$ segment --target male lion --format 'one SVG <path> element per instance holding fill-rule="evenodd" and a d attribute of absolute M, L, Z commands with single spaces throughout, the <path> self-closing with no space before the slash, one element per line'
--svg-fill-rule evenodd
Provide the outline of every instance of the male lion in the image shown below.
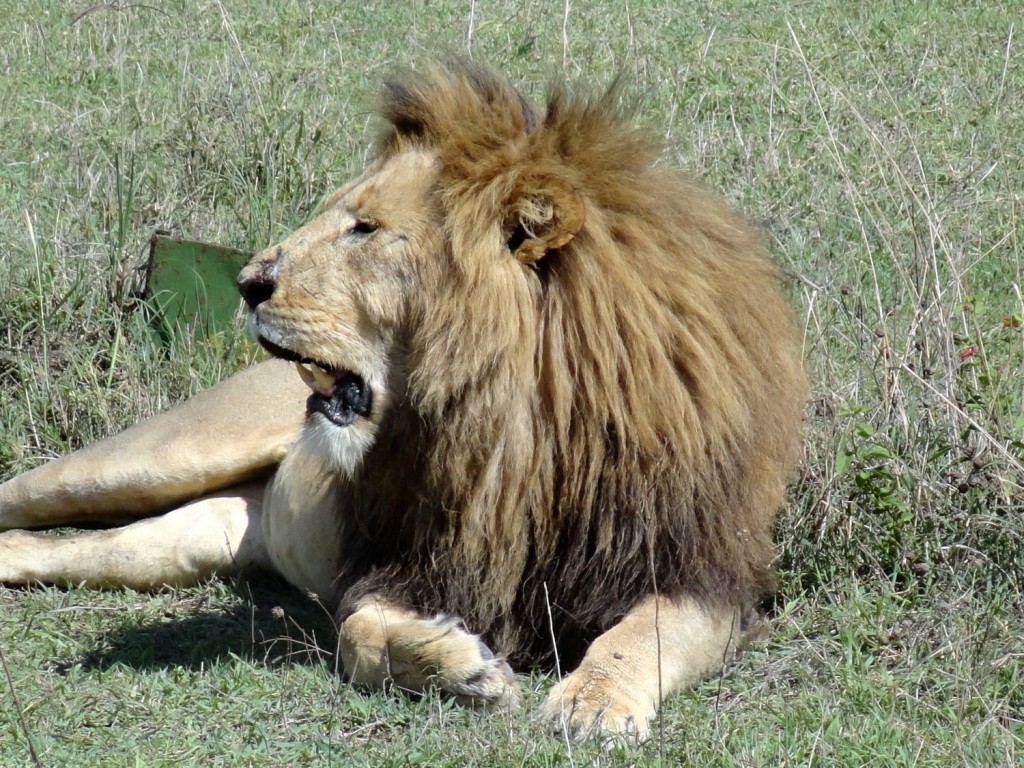
<path fill-rule="evenodd" d="M 117 529 L 58 538 L 15 530 L 0 536 L 0 579 L 154 588 L 264 567 L 333 601 L 345 673 L 360 684 L 435 687 L 470 702 L 513 705 L 519 697 L 510 665 L 549 664 L 575 669 L 551 690 L 542 712 L 580 734 L 622 731 L 643 737 L 662 697 L 717 670 L 739 642 L 745 610 L 770 583 L 771 525 L 797 452 L 805 385 L 798 336 L 757 233 L 717 198 L 656 163 L 659 148 L 624 119 L 612 93 L 588 102 L 555 87 L 541 115 L 506 81 L 471 64 L 458 64 L 385 84 L 380 109 L 385 124 L 375 162 L 330 198 L 318 218 L 251 260 L 238 279 L 253 333 L 270 354 L 296 366 L 271 360 L 237 375 L 162 416 L 0 486 L 0 530 L 154 516 Z"/>

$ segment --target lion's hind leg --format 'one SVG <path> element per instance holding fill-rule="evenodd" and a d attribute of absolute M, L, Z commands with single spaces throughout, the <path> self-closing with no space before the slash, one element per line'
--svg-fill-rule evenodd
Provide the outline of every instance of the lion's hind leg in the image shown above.
<path fill-rule="evenodd" d="M 17 584 L 39 583 L 101 587 L 129 587 L 143 591 L 172 586 L 188 586 L 215 576 L 228 576 L 244 571 L 270 567 L 263 540 L 261 520 L 264 483 L 256 482 L 238 486 L 197 500 L 161 516 L 145 519 L 120 528 L 66 535 L 55 535 L 15 530 L 0 534 L 0 583 Z"/>
<path fill-rule="evenodd" d="M 551 689 L 540 715 L 560 724 L 573 736 L 582 738 L 618 732 L 641 741 L 648 736 L 651 722 L 661 701 L 670 694 L 714 674 L 735 651 L 740 635 L 739 612 L 731 608 L 709 609 L 688 598 L 675 599 L 648 597 L 613 627 L 592 643 L 579 667 Z"/>
<path fill-rule="evenodd" d="M 354 684 L 377 687 L 392 683 L 402 689 L 418 692 L 433 688 L 443 691 L 466 703 L 513 708 L 519 704 L 519 690 L 514 674 L 506 661 L 495 656 L 479 637 L 467 631 L 458 619 L 440 614 L 433 617 L 425 617 L 412 610 L 372 598 L 361 600 L 354 612 L 339 627 L 340 652 L 347 676 Z"/>

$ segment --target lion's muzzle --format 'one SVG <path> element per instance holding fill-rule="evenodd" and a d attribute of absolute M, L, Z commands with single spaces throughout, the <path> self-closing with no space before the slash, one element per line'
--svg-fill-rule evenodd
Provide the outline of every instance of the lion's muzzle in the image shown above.
<path fill-rule="evenodd" d="M 254 258 L 241 272 L 237 282 L 240 293 L 252 313 L 251 322 L 257 341 L 273 356 L 296 363 L 299 374 L 312 391 L 307 401 L 307 413 L 321 415 L 334 424 L 344 427 L 351 425 L 359 417 L 369 417 L 372 407 L 372 392 L 362 377 L 351 371 L 314 360 L 279 344 L 267 338 L 268 328 L 255 320 L 257 307 L 271 299 L 277 287 L 277 278 L 282 251 L 279 246 L 271 259 Z"/>

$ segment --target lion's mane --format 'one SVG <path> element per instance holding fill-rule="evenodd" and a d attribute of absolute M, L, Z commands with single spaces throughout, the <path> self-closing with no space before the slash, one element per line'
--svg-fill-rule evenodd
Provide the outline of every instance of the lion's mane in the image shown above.
<path fill-rule="evenodd" d="M 404 391 L 383 419 L 375 446 L 344 493 L 342 553 L 337 595 L 342 619 L 361 596 L 374 592 L 419 608 L 459 615 L 500 653 L 538 662 L 550 659 L 554 637 L 563 663 L 572 664 L 590 642 L 647 594 L 690 595 L 708 603 L 743 607 L 771 584 L 772 521 L 783 500 L 784 481 L 796 460 L 805 387 L 797 331 L 757 232 L 714 195 L 656 162 L 661 148 L 632 126 L 614 90 L 589 101 L 555 85 L 541 115 L 502 78 L 473 65 L 461 64 L 387 82 L 379 106 L 386 125 L 379 146 L 384 155 L 417 144 L 437 153 L 440 171 L 437 199 L 447 244 L 448 280 L 422 287 L 422 301 L 411 310 L 405 340 Z"/>

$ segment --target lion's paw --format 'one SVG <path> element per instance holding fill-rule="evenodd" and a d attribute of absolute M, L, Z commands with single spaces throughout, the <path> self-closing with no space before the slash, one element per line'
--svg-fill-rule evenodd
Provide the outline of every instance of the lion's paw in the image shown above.
<path fill-rule="evenodd" d="M 396 682 L 415 688 L 433 686 L 452 694 L 463 703 L 513 709 L 518 707 L 520 699 L 519 685 L 511 668 L 505 659 L 495 656 L 479 637 L 467 631 L 458 619 L 440 614 L 433 618 L 408 621 L 389 627 L 389 647 L 391 654 L 392 673 Z"/>
<path fill-rule="evenodd" d="M 575 739 L 602 738 L 618 736 L 637 742 L 645 740 L 649 734 L 651 721 L 656 713 L 653 702 L 646 702 L 631 693 L 627 681 L 581 667 L 552 688 L 538 716 Z"/>

